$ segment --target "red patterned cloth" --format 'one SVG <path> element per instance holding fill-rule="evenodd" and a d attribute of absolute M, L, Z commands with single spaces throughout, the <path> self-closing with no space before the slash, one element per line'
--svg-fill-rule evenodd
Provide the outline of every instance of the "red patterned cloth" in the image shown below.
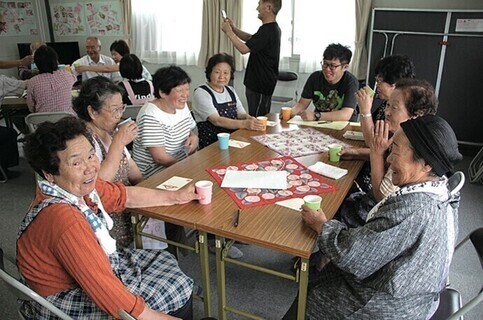
<path fill-rule="evenodd" d="M 269 204 L 293 198 L 300 198 L 311 194 L 315 195 L 336 190 L 335 186 L 328 184 L 322 177 L 308 169 L 291 157 L 286 156 L 277 158 L 254 162 L 247 162 L 235 165 L 226 166 L 206 169 L 211 176 L 221 185 L 224 176 L 227 170 L 264 171 L 279 171 L 284 170 L 288 172 L 287 178 L 288 188 L 285 190 L 279 190 L 252 188 L 226 188 L 224 189 L 237 204 L 241 208 L 252 207 Z"/>
<path fill-rule="evenodd" d="M 30 112 L 55 112 L 64 111 L 74 113 L 72 106 L 72 87 L 76 80 L 76 77 L 72 74 L 64 70 L 57 70 L 52 73 L 42 73 L 30 79 L 27 86 L 27 104 Z"/>

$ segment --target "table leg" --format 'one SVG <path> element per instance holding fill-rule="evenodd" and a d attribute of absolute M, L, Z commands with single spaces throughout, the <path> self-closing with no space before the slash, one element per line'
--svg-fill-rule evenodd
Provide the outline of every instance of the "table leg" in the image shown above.
<path fill-rule="evenodd" d="M 305 319 L 305 315 L 307 296 L 308 278 L 309 264 L 309 260 L 305 258 L 302 258 L 301 261 L 300 275 L 299 282 L 299 293 L 297 313 L 297 319 L 299 320 L 303 320 Z"/>
<path fill-rule="evenodd" d="M 203 292 L 203 299 L 204 305 L 205 317 L 211 317 L 212 314 L 211 309 L 211 292 L 210 287 L 209 264 L 209 259 L 208 244 L 207 233 L 199 231 L 199 241 L 200 247 L 200 261 L 202 278 Z"/>
<path fill-rule="evenodd" d="M 216 258 L 217 278 L 218 300 L 218 310 L 219 308 L 218 314 L 220 320 L 225 320 L 226 318 L 225 305 L 226 307 L 226 298 L 225 267 L 225 263 L 222 254 L 224 240 L 225 239 L 219 236 L 215 236 Z"/>
<path fill-rule="evenodd" d="M 131 213 L 131 221 L 133 228 L 133 235 L 135 247 L 137 249 L 142 249 L 143 247 L 142 242 L 142 238 L 140 234 L 138 233 L 141 231 L 140 228 L 140 221 L 139 214 L 135 213 Z"/>

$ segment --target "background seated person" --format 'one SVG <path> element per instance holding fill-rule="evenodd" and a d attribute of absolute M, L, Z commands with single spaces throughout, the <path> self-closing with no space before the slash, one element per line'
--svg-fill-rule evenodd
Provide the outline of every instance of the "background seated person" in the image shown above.
<path fill-rule="evenodd" d="M 363 88 L 356 92 L 356 97 L 361 117 L 360 118 L 362 131 L 365 139 L 366 145 L 370 145 L 370 133 L 374 128 L 374 120 L 385 120 L 385 111 L 389 98 L 396 87 L 396 83 L 399 79 L 410 78 L 415 78 L 415 74 L 413 62 L 405 55 L 392 55 L 383 58 L 377 62 L 375 67 L 376 81 L 376 89 L 377 97 L 381 103 L 373 112 L 372 110 L 375 98 Z"/>
<path fill-rule="evenodd" d="M 91 36 L 86 39 L 86 53 L 88 54 L 73 62 L 74 69 L 76 73 L 82 73 L 82 82 L 90 78 L 101 75 L 110 79 L 117 83 L 121 81 L 122 77 L 120 76 L 119 72 L 107 71 L 80 71 L 83 69 L 79 69 L 79 66 L 107 66 L 116 64 L 113 59 L 100 53 L 101 49 L 101 41 L 96 37 Z"/>
<path fill-rule="evenodd" d="M 355 113 L 356 101 L 354 94 L 358 89 L 359 85 L 358 81 L 354 75 L 347 71 L 353 53 L 346 47 L 340 44 L 330 44 L 324 51 L 321 63 L 322 70 L 312 73 L 306 81 L 300 100 L 292 108 L 292 116 L 300 115 L 303 120 L 314 121 L 349 121 Z M 315 108 L 314 112 L 306 110 L 312 101 Z"/>
<path fill-rule="evenodd" d="M 87 80 L 82 85 L 79 95 L 74 101 L 74 109 L 79 119 L 84 120 L 101 164 L 98 175 L 103 180 L 122 183 L 126 185 L 134 185 L 142 181 L 143 177 L 136 164 L 132 159 L 126 147 L 136 137 L 137 127 L 134 120 L 118 128 L 124 108 L 122 100 L 122 89 L 105 77 L 99 76 Z M 133 240 L 130 212 L 120 212 L 111 216 L 115 226 L 109 231 L 111 235 L 117 242 L 118 247 L 128 247 Z"/>
<path fill-rule="evenodd" d="M 130 50 L 128 44 L 123 40 L 117 40 L 112 43 L 110 48 L 111 56 L 115 63 L 115 64 L 111 65 L 95 66 L 81 66 L 75 69 L 81 72 L 89 71 L 94 72 L 116 72 L 121 70 L 119 64 L 123 56 L 130 54 Z M 152 80 L 152 77 L 149 71 L 142 64 L 142 78 L 145 80 Z"/>
<path fill-rule="evenodd" d="M 138 134 L 134 141 L 133 150 L 133 158 L 145 178 L 185 158 L 197 150 L 198 146 L 198 137 L 196 133 L 196 124 L 187 105 L 190 89 L 189 84 L 191 80 L 187 73 L 176 65 L 158 69 L 153 78 L 155 100 L 146 103 L 141 109 L 137 117 Z"/>
<path fill-rule="evenodd" d="M 63 111 L 73 113 L 72 104 L 72 88 L 77 78 L 71 73 L 65 70 L 58 70 L 58 56 L 54 49 L 44 45 L 35 50 L 34 61 L 39 71 L 39 75 L 34 77 L 29 80 L 29 84 L 27 88 L 27 104 L 30 112 L 58 112 Z"/>
<path fill-rule="evenodd" d="M 154 89 L 152 81 L 143 79 L 142 76 L 142 66 L 141 62 L 137 56 L 133 54 L 124 55 L 119 64 L 119 70 L 124 80 L 119 85 L 125 89 L 122 99 L 124 104 L 131 105 L 143 105 L 146 101 L 150 101 L 154 100 Z"/>
<path fill-rule="evenodd" d="M 322 253 L 331 260 L 309 287 L 306 315 L 311 319 L 344 319 L 428 319 L 436 307 L 440 290 L 444 287 L 457 235 L 457 217 L 459 197 L 449 195 L 446 177 L 452 174 L 453 164 L 462 159 L 455 134 L 447 122 L 440 117 L 430 115 L 404 121 L 394 135 L 394 145 L 388 160 L 393 172 L 393 182 L 401 189 L 385 198 L 372 209 L 365 225 L 357 228 L 350 228 L 336 220 L 328 220 L 322 210 L 314 211 L 303 205 L 302 217 L 307 225 L 318 234 L 317 244 Z M 292 319 L 297 306 L 295 302 L 283 319 Z"/>
<path fill-rule="evenodd" d="M 109 235 L 108 230 L 113 224 L 107 212 L 119 212 L 127 207 L 162 206 L 186 203 L 199 197 L 191 185 L 174 192 L 164 192 L 160 190 L 137 187 L 127 187 L 119 183 L 111 183 L 97 178 L 100 164 L 83 122 L 73 117 L 66 117 L 56 123 L 44 122 L 27 139 L 25 150 L 27 160 L 38 175 L 37 195 L 31 209 L 21 225 L 17 242 L 17 263 L 21 274 L 30 287 L 71 317 L 90 319 L 111 316 L 118 319 L 117 310 L 124 309 L 138 319 L 175 319 L 167 314 L 186 319 L 192 319 L 191 306 L 192 280 L 180 270 L 174 257 L 164 250 L 116 249 L 116 242 Z M 29 318 L 52 318 L 50 312 L 33 301 L 24 301 L 20 310 Z"/>
<path fill-rule="evenodd" d="M 197 122 L 200 145 L 200 149 L 209 145 L 217 140 L 217 134 L 223 132 L 232 132 L 237 129 L 260 130 L 264 129 L 262 123 L 255 118 L 246 113 L 240 100 L 233 87 L 228 85 L 229 81 L 234 78 L 234 62 L 233 57 L 225 53 L 219 53 L 211 57 L 208 62 L 205 72 L 207 83 L 198 87 L 194 92 L 192 109 L 194 117 Z"/>
<path fill-rule="evenodd" d="M 34 76 L 39 74 L 39 70 L 37 69 L 36 65 L 32 65 L 30 62 L 30 64 L 26 64 L 18 67 L 18 75 L 21 80 L 27 80 L 33 77 Z M 36 40 L 37 41 L 33 41 L 30 45 L 30 54 L 23 58 L 25 59 L 30 56 L 33 63 L 33 59 L 35 51 L 35 50 L 39 48 L 40 46 L 45 45 L 43 42 Z"/>

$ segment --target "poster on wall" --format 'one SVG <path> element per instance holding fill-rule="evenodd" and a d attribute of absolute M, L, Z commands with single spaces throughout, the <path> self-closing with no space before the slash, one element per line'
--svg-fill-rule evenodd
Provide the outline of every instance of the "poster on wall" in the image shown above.
<path fill-rule="evenodd" d="M 89 35 L 97 35 L 122 36 L 122 9 L 119 1 L 95 1 L 83 2 L 79 1 L 74 3 L 56 3 L 51 5 L 51 12 L 54 31 L 57 36 L 80 35 L 78 36 Z"/>
<path fill-rule="evenodd" d="M 119 2 L 111 2 L 98 1 L 94 2 L 90 2 L 85 5 L 87 23 L 90 35 L 102 35 L 117 36 L 122 35 L 121 31 L 122 19 L 122 14 L 121 7 Z"/>
<path fill-rule="evenodd" d="M 2 14 L 6 23 L 6 27 L 5 36 L 37 35 L 38 35 L 38 29 L 34 10 L 32 1 L 0 1 L 0 14 Z"/>
<path fill-rule="evenodd" d="M 55 34 L 59 36 L 70 35 L 86 35 L 86 29 L 84 16 L 83 7 L 80 3 L 60 3 L 52 6 L 52 21 L 53 27 Z"/>

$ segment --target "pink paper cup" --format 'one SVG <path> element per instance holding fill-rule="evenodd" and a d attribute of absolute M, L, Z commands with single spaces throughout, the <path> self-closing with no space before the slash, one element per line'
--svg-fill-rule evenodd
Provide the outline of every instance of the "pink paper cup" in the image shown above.
<path fill-rule="evenodd" d="M 199 200 L 199 203 L 203 205 L 210 204 L 212 199 L 212 191 L 213 183 L 210 181 L 206 180 L 202 180 L 195 183 L 195 185 L 196 193 L 202 196 L 205 199 Z"/>

